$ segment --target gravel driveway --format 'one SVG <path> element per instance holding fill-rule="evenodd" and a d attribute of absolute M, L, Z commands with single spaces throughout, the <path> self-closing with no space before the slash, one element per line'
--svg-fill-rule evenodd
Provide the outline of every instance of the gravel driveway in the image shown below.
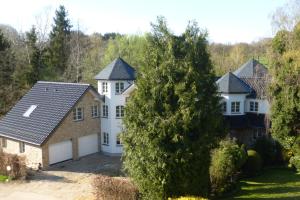
<path fill-rule="evenodd" d="M 69 161 L 55 165 L 44 171 L 34 172 L 28 181 L 14 181 L 7 183 L 0 184 L 0 200 L 13 200 L 17 199 L 28 200 L 61 200 L 59 199 L 68 200 L 87 200 L 92 199 L 92 190 L 91 183 L 94 177 L 99 173 L 111 176 L 122 176 L 121 170 L 121 164 L 120 157 L 112 157 L 99 154 L 94 154 L 75 161 Z"/>

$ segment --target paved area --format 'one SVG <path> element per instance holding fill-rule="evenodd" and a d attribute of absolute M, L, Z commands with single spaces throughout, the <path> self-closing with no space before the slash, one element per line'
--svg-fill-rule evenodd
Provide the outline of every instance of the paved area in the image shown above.
<path fill-rule="evenodd" d="M 98 174 L 102 174 L 110 176 L 122 176 L 121 170 L 121 164 L 120 157 L 112 157 L 99 154 L 94 154 L 75 161 L 69 161 L 52 166 L 48 170 L 33 173 L 29 180 L 23 181 L 12 181 L 8 183 L 0 183 L 0 200 L 13 200 L 18 199 L 27 200 L 61 200 L 59 199 L 68 200 L 92 200 L 92 186 L 91 184 L 94 177 Z"/>

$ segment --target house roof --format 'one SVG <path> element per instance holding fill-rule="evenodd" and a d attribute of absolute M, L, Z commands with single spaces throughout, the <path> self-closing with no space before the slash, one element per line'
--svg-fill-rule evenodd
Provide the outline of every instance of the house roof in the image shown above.
<path fill-rule="evenodd" d="M 241 93 L 239 94 L 245 93 L 243 94 L 251 93 L 252 89 L 242 80 L 229 71 L 228 73 L 221 77 L 216 83 L 217 83 L 219 92 L 224 93 Z"/>
<path fill-rule="evenodd" d="M 249 96 L 247 97 L 261 99 L 265 99 L 267 95 L 267 91 L 268 77 L 255 77 L 253 78 L 239 78 L 242 80 L 250 86 L 253 90 Z"/>
<path fill-rule="evenodd" d="M 0 122 L 0 136 L 2 136 L 37 145 L 41 145 L 56 128 L 78 101 L 87 91 L 91 91 L 94 95 L 98 95 L 97 91 L 92 86 L 88 84 L 65 83 L 53 82 L 47 82 L 39 81 L 29 91 L 6 115 Z M 25 111 L 30 116 L 28 117 L 24 116 Z"/>
<path fill-rule="evenodd" d="M 266 128 L 266 115 L 264 114 L 248 113 L 244 115 L 238 115 L 224 116 L 225 121 L 231 130 L 232 129 L 236 129 L 255 128 Z"/>
<path fill-rule="evenodd" d="M 238 77 L 244 77 L 248 78 L 259 77 L 263 77 L 267 75 L 268 71 L 266 67 L 258 61 L 254 59 L 250 59 L 239 68 L 235 71 L 233 73 Z"/>
<path fill-rule="evenodd" d="M 132 67 L 126 62 L 121 58 L 120 57 L 116 59 L 113 62 L 108 65 L 98 74 L 95 77 L 96 80 L 135 80 L 136 78 L 136 73 L 134 68 Z"/>

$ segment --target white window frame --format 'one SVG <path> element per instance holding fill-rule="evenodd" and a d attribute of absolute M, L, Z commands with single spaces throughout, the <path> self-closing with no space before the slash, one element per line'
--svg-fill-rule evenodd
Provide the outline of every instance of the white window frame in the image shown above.
<path fill-rule="evenodd" d="M 238 101 L 234 101 L 232 102 L 231 103 L 231 113 L 236 114 L 241 113 L 241 103 Z"/>
<path fill-rule="evenodd" d="M 250 101 L 249 106 L 249 111 L 252 112 L 258 112 L 259 104 L 257 101 Z"/>
<path fill-rule="evenodd" d="M 121 133 L 119 133 L 118 135 L 117 133 L 116 140 L 116 145 L 119 146 L 123 146 L 123 144 L 121 138 Z"/>
<path fill-rule="evenodd" d="M 227 112 L 227 102 L 222 102 L 222 112 L 225 113 Z"/>
<path fill-rule="evenodd" d="M 92 118 L 98 118 L 99 116 L 99 106 L 97 105 L 92 105 L 91 108 L 91 114 Z"/>
<path fill-rule="evenodd" d="M 80 121 L 84 119 L 84 114 L 83 110 L 85 110 L 81 107 L 77 107 L 73 109 L 73 121 Z"/>
<path fill-rule="evenodd" d="M 19 142 L 19 151 L 20 153 L 24 153 L 25 151 L 25 143 L 23 142 Z"/>
<path fill-rule="evenodd" d="M 124 106 L 123 105 L 120 105 L 116 106 L 116 118 L 123 118 L 125 114 L 124 112 L 126 112 L 124 110 Z"/>
<path fill-rule="evenodd" d="M 117 94 L 121 94 L 123 92 L 124 88 L 124 82 L 116 82 L 115 85 L 115 93 Z"/>
<path fill-rule="evenodd" d="M 102 82 L 102 93 L 107 93 L 108 91 L 108 83 L 106 82 Z"/>
<path fill-rule="evenodd" d="M 103 105 L 102 108 L 102 117 L 107 118 L 108 118 L 108 105 Z"/>
<path fill-rule="evenodd" d="M 103 139 L 102 144 L 105 145 L 109 145 L 109 133 L 107 132 L 103 132 Z"/>

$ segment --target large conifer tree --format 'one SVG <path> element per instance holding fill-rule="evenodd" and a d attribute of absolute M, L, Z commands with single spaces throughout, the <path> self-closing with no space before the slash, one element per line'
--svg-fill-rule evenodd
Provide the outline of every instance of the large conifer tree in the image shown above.
<path fill-rule="evenodd" d="M 48 51 L 48 65 L 50 76 L 50 78 L 58 79 L 62 77 L 61 75 L 65 72 L 65 70 L 67 67 L 68 61 L 70 54 L 70 41 L 71 27 L 70 20 L 67 18 L 68 14 L 64 6 L 60 5 L 58 10 L 56 10 L 54 20 L 54 24 L 50 33 L 50 45 Z"/>
<path fill-rule="evenodd" d="M 206 33 L 201 32 L 195 23 L 188 26 L 182 35 L 176 36 L 169 31 L 163 18 L 158 18 L 158 24 L 153 25 L 153 31 L 147 37 L 148 42 L 145 54 L 144 66 L 140 66 L 136 84 L 137 88 L 127 105 L 124 123 L 126 128 L 123 135 L 124 145 L 124 163 L 125 169 L 133 179 L 146 199 L 165 199 L 172 196 L 191 195 L 207 196 L 209 189 L 209 176 L 210 150 L 214 145 L 219 134 L 222 115 L 219 108 L 219 99 L 217 95 L 215 81 L 211 63 L 207 49 Z"/>

